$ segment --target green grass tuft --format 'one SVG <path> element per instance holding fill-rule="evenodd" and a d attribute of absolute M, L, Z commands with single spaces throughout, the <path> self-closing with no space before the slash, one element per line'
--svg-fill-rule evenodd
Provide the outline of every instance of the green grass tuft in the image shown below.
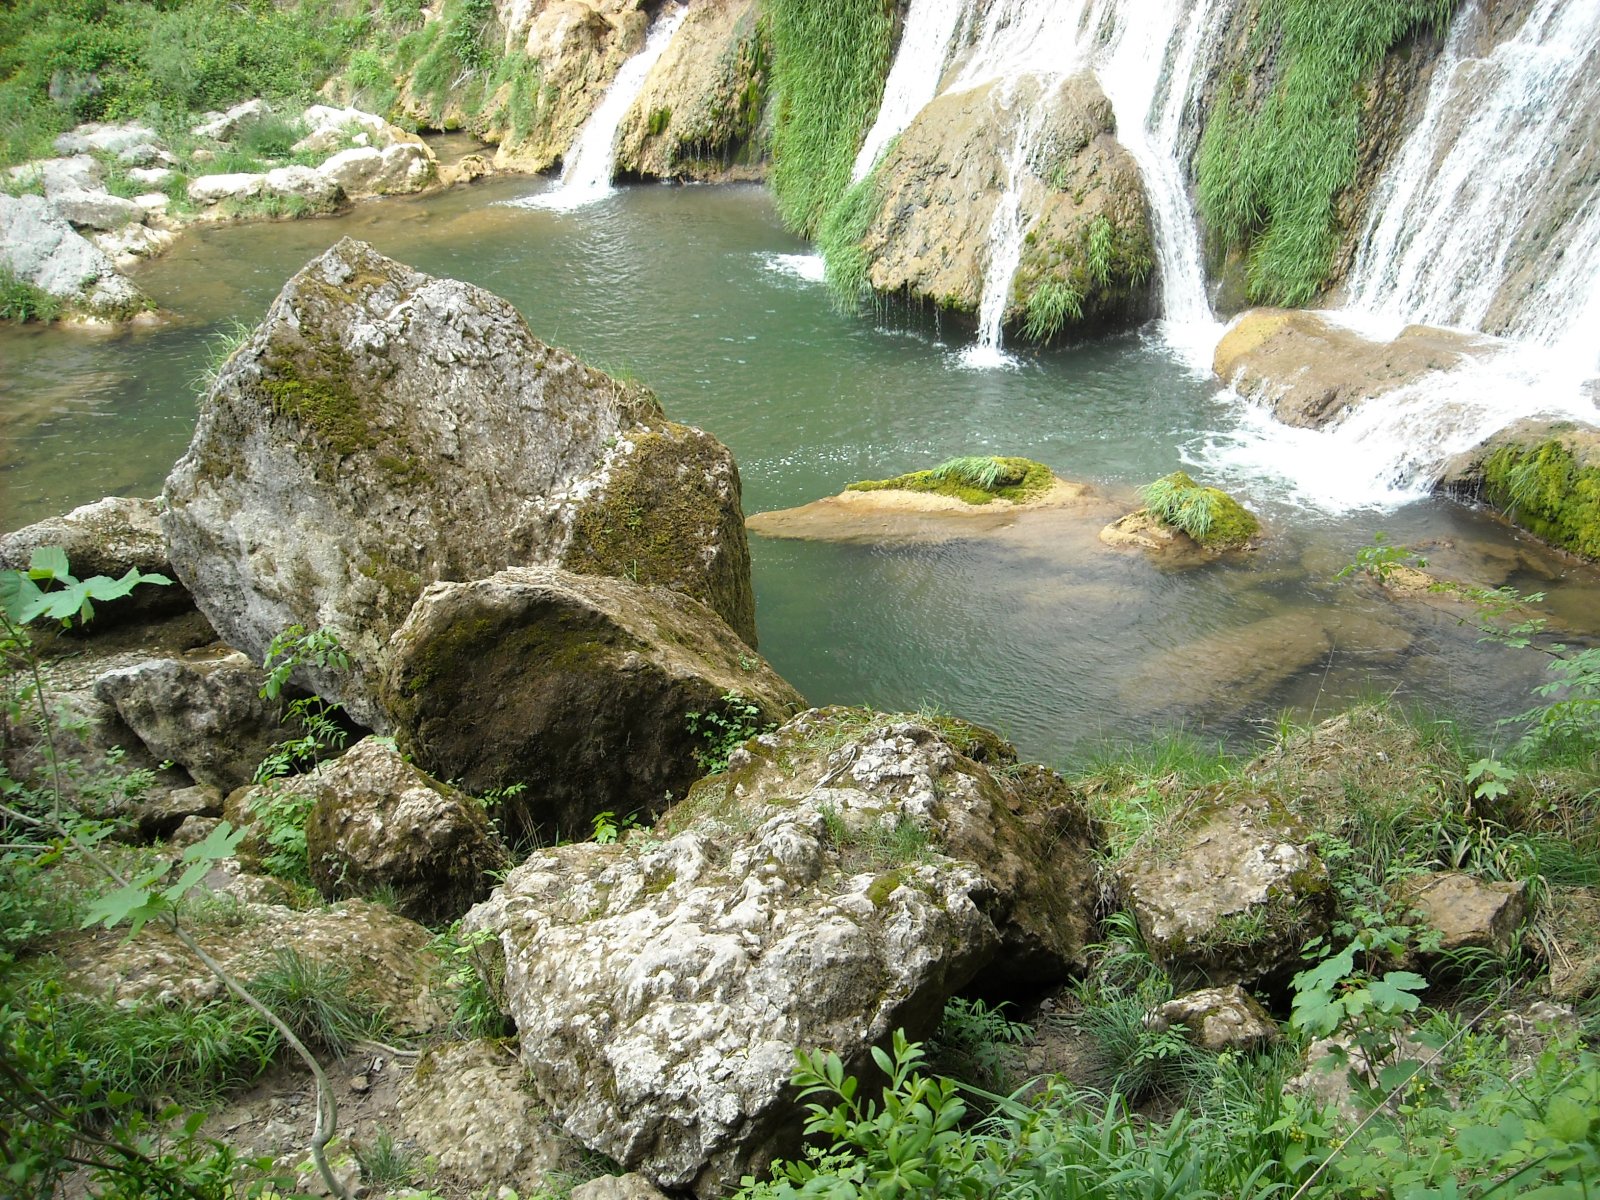
<path fill-rule="evenodd" d="M 772 0 L 766 15 L 773 47 L 773 84 L 777 105 L 773 135 L 771 185 L 781 218 L 790 229 L 809 237 L 818 230 L 828 209 L 845 193 L 859 142 L 876 114 L 890 62 L 894 17 L 893 5 L 882 0 L 838 0 L 824 5 L 813 0 Z"/>
<path fill-rule="evenodd" d="M 1219 549 L 1243 545 L 1259 532 L 1259 522 L 1236 501 L 1218 489 L 1199 485 L 1183 471 L 1177 471 L 1146 486 L 1142 491 L 1142 498 L 1150 513 L 1166 525 L 1182 531 L 1202 545 Z"/>
<path fill-rule="evenodd" d="M 913 471 L 890 479 L 858 481 L 846 486 L 849 491 L 898 490 L 945 495 L 973 505 L 987 504 L 996 498 L 1020 504 L 1045 493 L 1054 485 L 1055 476 L 1048 466 L 1028 459 L 1013 457 L 966 456 L 951 459 L 930 470 Z"/>
<path fill-rule="evenodd" d="M 1060 332 L 1068 320 L 1079 321 L 1083 316 L 1083 296 L 1069 284 L 1057 279 L 1047 279 L 1034 289 L 1026 303 L 1023 333 L 1028 340 L 1039 342 L 1048 341 Z"/>
<path fill-rule="evenodd" d="M 1258 36 L 1280 38 L 1275 86 L 1259 107 L 1251 108 L 1248 76 L 1241 72 L 1225 82 L 1204 130 L 1196 162 L 1198 207 L 1216 251 L 1248 251 L 1248 295 L 1253 302 L 1297 306 L 1312 302 L 1325 286 L 1340 234 L 1338 205 L 1341 194 L 1355 182 L 1362 127 L 1362 85 L 1389 51 L 1417 29 L 1442 27 L 1453 13 L 1457 0 L 1263 0 Z"/>

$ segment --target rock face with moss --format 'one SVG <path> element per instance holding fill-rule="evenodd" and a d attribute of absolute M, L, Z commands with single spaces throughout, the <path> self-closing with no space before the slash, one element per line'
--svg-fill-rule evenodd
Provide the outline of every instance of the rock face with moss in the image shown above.
<path fill-rule="evenodd" d="M 501 800 L 502 821 L 518 835 L 586 832 L 597 813 L 644 814 L 659 811 L 666 797 L 681 797 L 701 773 L 696 760 L 709 746 L 698 725 L 714 733 L 708 713 L 753 732 L 791 716 L 803 703 L 799 695 L 704 605 L 668 589 L 547 568 L 522 568 L 470 583 L 437 583 L 426 589 L 392 643 L 382 699 L 403 747 L 425 768 L 478 794 L 520 783 L 522 788 Z"/>
<path fill-rule="evenodd" d="M 483 805 L 459 789 L 439 782 L 406 761 L 390 743 L 367 737 L 337 759 L 284 786 L 315 801 L 304 826 L 312 882 L 328 900 L 390 888 L 397 913 L 435 926 L 449 923 L 489 893 L 491 873 L 506 868 L 511 861 L 489 821 Z"/>
<path fill-rule="evenodd" d="M 859 240 L 872 290 L 976 314 L 982 294 L 991 221 L 1009 181 L 1008 158 L 1020 137 L 1028 144 L 1021 175 L 1021 213 L 1027 232 L 1005 319 L 1011 323 L 1027 322 L 1037 336 L 1049 337 L 1069 323 L 1094 328 L 1131 324 L 1149 313 L 1152 248 L 1144 189 L 1134 159 L 1116 142 L 1113 109 L 1089 73 L 1061 81 L 1042 105 L 1031 102 L 1044 85 L 1032 77 L 942 96 L 923 108 L 871 176 L 870 218 Z M 1016 127 L 1023 113 L 1042 124 L 1025 136 Z"/>
<path fill-rule="evenodd" d="M 1251 983 L 1297 968 L 1303 943 L 1326 931 L 1332 908 L 1328 873 L 1310 845 L 1310 832 L 1273 799 L 1264 795 L 1201 795 L 1190 798 L 1182 822 L 1145 844 L 1118 867 L 1118 884 L 1131 906 L 1151 955 L 1175 975 L 1203 977 L 1213 983 Z"/>
<path fill-rule="evenodd" d="M 537 852 L 464 921 L 467 928 L 493 930 L 504 957 L 503 1002 L 514 1020 L 534 1088 L 558 1122 L 581 1142 L 666 1187 L 715 1197 L 799 1142 L 788 1082 L 796 1048 L 831 1047 L 854 1069 L 899 1026 L 915 1038 L 932 1029 L 947 997 L 979 976 L 990 990 L 1047 984 L 1076 962 L 1090 933 L 1096 891 L 1085 820 L 1058 777 L 1042 768 L 1017 766 L 1012 749 L 991 734 L 955 720 L 927 722 L 854 710 L 813 710 L 733 753 L 727 772 L 705 779 L 648 834 L 635 833 L 612 845 L 579 844 Z"/>
<path fill-rule="evenodd" d="M 164 524 L 174 568 L 225 641 L 259 658 L 275 634 L 292 624 L 338 629 L 354 662 L 348 674 L 308 671 L 298 678 L 377 730 L 391 724 L 374 695 L 386 644 L 427 582 L 482 578 L 510 565 L 559 564 L 670 586 L 709 604 L 748 642 L 754 644 L 753 606 L 736 468 L 728 451 L 708 435 L 668 422 L 648 389 L 612 379 L 534 338 L 511 305 L 469 284 L 426 276 L 347 238 L 292 277 L 259 326 L 227 361 L 205 397 L 193 442 L 166 482 Z"/>
<path fill-rule="evenodd" d="M 616 147 L 618 172 L 661 178 L 722 179 L 733 173 L 758 172 L 764 149 L 759 130 L 765 110 L 770 53 L 755 0 L 704 0 L 691 6 L 682 24 L 646 80 L 645 86 L 618 128 Z"/>
<path fill-rule="evenodd" d="M 1408 326 L 1392 342 L 1375 341 L 1313 312 L 1258 308 L 1240 316 L 1219 342 L 1212 361 L 1217 377 L 1247 396 L 1269 404 L 1278 420 L 1294 426 L 1318 430 L 1334 423 L 1356 406 L 1390 394 L 1436 372 L 1447 371 L 1487 349 L 1486 341 L 1468 334 L 1425 326 Z"/>
<path fill-rule="evenodd" d="M 0 269 L 48 298 L 40 303 L 54 303 L 95 319 L 122 321 L 150 307 L 148 299 L 127 279 L 119 274 L 109 256 L 74 229 L 46 198 L 34 195 L 12 196 L 0 192 Z"/>
<path fill-rule="evenodd" d="M 1487 501 L 1514 523 L 1556 547 L 1600 562 L 1600 428 L 1571 423 L 1523 422 L 1507 428 L 1450 465 L 1439 487 L 1460 496 Z"/>

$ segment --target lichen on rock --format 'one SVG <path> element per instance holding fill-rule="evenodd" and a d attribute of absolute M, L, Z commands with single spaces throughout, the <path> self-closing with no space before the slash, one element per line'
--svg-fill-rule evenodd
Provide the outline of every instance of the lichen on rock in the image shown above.
<path fill-rule="evenodd" d="M 534 1089 L 568 1133 L 663 1187 L 713 1196 L 798 1144 L 799 1120 L 787 1087 L 796 1048 L 828 1045 L 854 1069 L 899 1026 L 916 1036 L 931 1030 L 947 997 L 980 975 L 987 990 L 1044 985 L 1082 960 L 1096 895 L 1086 820 L 1061 780 L 1045 769 L 1020 767 L 1005 742 L 965 724 L 834 709 L 810 711 L 734 753 L 726 773 L 704 780 L 654 828 L 611 845 L 569 845 L 537 852 L 463 922 L 466 929 L 492 929 L 504 954 L 503 1002 L 513 1016 Z"/>

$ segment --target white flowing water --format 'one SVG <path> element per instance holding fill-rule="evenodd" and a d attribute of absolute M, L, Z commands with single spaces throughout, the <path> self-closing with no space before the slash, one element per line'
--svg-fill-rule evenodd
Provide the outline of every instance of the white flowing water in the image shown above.
<path fill-rule="evenodd" d="M 865 178 L 887 146 L 937 94 L 951 54 L 953 42 L 965 16 L 970 17 L 970 0 L 912 0 L 905 21 L 903 35 L 888 77 L 878 115 L 859 152 L 852 173 L 852 182 Z"/>
<path fill-rule="evenodd" d="M 1208 300 L 1199 236 L 1186 181 L 1187 159 L 1197 137 L 1199 95 L 1234 0 L 1160 0 L 1133 7 L 1102 0 L 1103 14 L 1090 14 L 1090 27 L 1098 31 L 1100 48 L 1093 59 L 1097 76 L 1116 113 L 1119 139 L 1140 166 L 1152 215 L 1162 319 L 1161 330 L 1166 341 L 1193 370 L 1208 373 L 1221 328 Z"/>
<path fill-rule="evenodd" d="M 676 6 L 663 12 L 651 29 L 643 48 L 621 66 L 600 104 L 585 123 L 567 153 L 558 186 L 553 190 L 517 203 L 522 205 L 566 212 L 601 200 L 613 193 L 612 183 L 615 167 L 615 146 L 618 127 L 639 95 L 652 68 L 661 57 L 687 13 L 687 6 Z"/>
<path fill-rule="evenodd" d="M 1484 3 L 1474 0 L 1460 10 L 1433 77 L 1422 117 L 1376 189 L 1348 286 L 1347 308 L 1334 316 L 1370 336 L 1390 338 L 1407 323 L 1436 324 L 1504 336 L 1491 355 L 1427 377 L 1361 406 L 1322 433 L 1287 428 L 1244 402 L 1238 436 L 1215 440 L 1201 457 L 1213 465 L 1289 481 L 1300 498 L 1327 509 L 1401 504 L 1426 493 L 1452 458 L 1517 420 L 1546 417 L 1600 423 L 1594 381 L 1600 367 L 1600 162 L 1594 142 L 1600 123 L 1600 0 L 1539 0 L 1515 35 L 1489 47 Z"/>

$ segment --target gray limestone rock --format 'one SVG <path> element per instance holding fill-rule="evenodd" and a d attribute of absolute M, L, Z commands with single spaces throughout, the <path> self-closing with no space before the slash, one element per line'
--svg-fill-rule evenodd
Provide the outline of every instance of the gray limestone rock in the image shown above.
<path fill-rule="evenodd" d="M 464 920 L 464 929 L 493 931 L 503 958 L 503 979 L 489 971 L 515 1024 L 535 1090 L 564 1130 L 664 1188 L 714 1196 L 798 1144 L 799 1118 L 788 1085 L 796 1048 L 831 1047 L 854 1069 L 898 1027 L 917 1037 L 932 1029 L 947 998 L 982 974 L 987 987 L 1048 984 L 1081 960 L 1097 895 L 1084 817 L 1059 778 L 1041 768 L 1019 768 L 1011 748 L 993 735 L 949 718 L 937 723 L 838 708 L 810 711 L 734 753 L 726 773 L 705 779 L 652 830 L 610 845 L 574 844 L 536 852 Z"/>
<path fill-rule="evenodd" d="M 511 565 L 551 565 L 670 586 L 707 603 L 753 646 L 753 603 L 736 468 L 728 451 L 708 435 L 669 422 L 648 390 L 613 379 L 536 340 L 511 305 L 470 284 L 423 275 L 347 238 L 293 276 L 258 327 L 229 359 L 204 400 L 194 439 L 166 481 L 163 524 L 176 570 L 225 639 L 256 656 L 290 624 L 337 629 L 354 663 L 349 673 L 305 671 L 299 682 L 344 704 L 359 721 L 382 732 L 391 726 L 375 696 L 388 641 L 428 582 L 479 579 Z"/>
<path fill-rule="evenodd" d="M 306 841 L 312 881 L 328 900 L 383 888 L 392 889 L 398 913 L 432 925 L 448 924 L 489 893 L 490 872 L 504 869 L 511 861 L 488 819 L 483 805 L 458 789 L 441 783 L 408 763 L 390 743 L 369 737 L 305 777 L 285 782 L 285 786 L 316 801 L 306 821 Z"/>
<path fill-rule="evenodd" d="M 1249 1051 L 1275 1040 L 1278 1035 L 1277 1025 L 1257 1000 L 1236 983 L 1225 987 L 1208 988 L 1182 995 L 1157 1007 L 1145 1020 L 1152 1029 L 1163 1030 L 1176 1026 L 1184 1027 L 1190 1039 L 1200 1048 L 1216 1052 L 1227 1050 Z"/>
<path fill-rule="evenodd" d="M 131 282 L 117 273 L 110 258 L 75 231 L 45 198 L 33 195 L 11 196 L 0 193 L 0 264 L 21 280 L 94 316 L 121 320 L 149 306 L 147 300 Z"/>
<path fill-rule="evenodd" d="M 549 836 L 587 830 L 599 812 L 650 814 L 660 810 L 664 798 L 681 797 L 702 773 L 696 759 L 707 747 L 695 724 L 701 713 L 725 714 L 730 693 L 750 708 L 751 733 L 782 721 L 803 707 L 803 700 L 709 608 L 672 590 L 550 568 L 513 568 L 472 583 L 435 583 L 426 588 L 390 644 L 381 700 L 404 748 L 429 771 L 478 793 L 520 782 L 525 790 L 503 802 L 501 819 L 514 834 Z"/>
<path fill-rule="evenodd" d="M 75 190 L 62 192 L 54 196 L 51 202 L 56 211 L 75 227 L 96 230 L 114 230 L 130 223 L 143 221 L 144 210 L 131 200 L 116 196 L 102 190 Z"/>
<path fill-rule="evenodd" d="M 373 147 L 355 147 L 338 152 L 324 161 L 316 170 L 323 179 L 353 197 L 409 193 L 420 190 L 434 180 L 438 166 L 431 150 L 419 142 L 403 142 L 380 149 Z"/>
<path fill-rule="evenodd" d="M 96 696 L 113 707 L 154 756 L 182 765 L 197 782 L 228 792 L 249 782 L 262 759 L 288 733 L 280 722 L 279 706 L 258 696 L 264 673 L 241 653 L 196 652 L 181 659 L 157 659 L 106 673 L 95 682 Z"/>

